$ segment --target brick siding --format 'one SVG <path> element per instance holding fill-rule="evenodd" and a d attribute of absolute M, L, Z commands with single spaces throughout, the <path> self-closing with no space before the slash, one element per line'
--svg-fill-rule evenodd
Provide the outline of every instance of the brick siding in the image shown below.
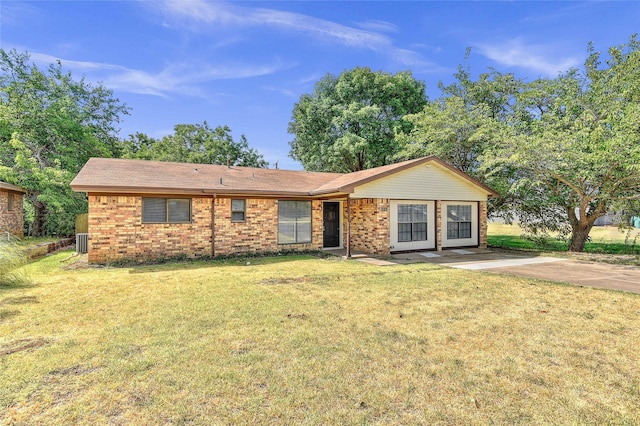
<path fill-rule="evenodd" d="M 142 196 L 89 194 L 89 262 L 94 263 L 106 263 L 123 259 L 149 259 L 185 255 L 189 257 L 218 256 L 249 253 L 297 250 L 320 250 L 323 244 L 323 202 L 319 200 L 312 201 L 312 242 L 303 244 L 278 244 L 278 199 L 254 199 L 237 197 L 245 200 L 245 221 L 231 222 L 231 198 L 192 197 L 192 222 L 184 224 L 142 224 Z M 390 199 L 351 199 L 351 251 L 385 255 L 390 254 Z M 479 202 L 480 225 L 480 247 L 487 248 L 487 202 Z M 441 202 L 436 202 L 437 236 L 437 250 L 442 250 Z M 347 202 L 343 206 L 343 240 L 346 247 L 347 217 Z M 216 237 L 212 244 L 212 235 Z M 212 234 L 212 217 L 214 221 Z M 20 202 L 19 211 L 23 208 Z"/>
<path fill-rule="evenodd" d="M 185 224 L 176 223 L 166 224 L 156 224 L 142 223 L 142 196 L 121 196 L 89 194 L 89 263 L 105 263 L 124 259 L 139 260 L 185 255 L 189 257 L 217 256 L 261 252 L 275 252 L 287 250 L 313 250 L 322 248 L 322 201 L 312 201 L 312 243 L 294 244 L 278 244 L 278 205 L 276 199 L 245 199 L 245 222 L 231 222 L 231 198 L 192 197 L 192 222 Z M 211 209 L 214 204 L 214 230 L 215 240 L 212 247 Z"/>
<path fill-rule="evenodd" d="M 20 238 L 24 237 L 23 206 L 24 198 L 22 193 L 4 190 L 0 190 L 0 232 L 6 237 L 6 231 L 11 234 Z M 12 210 L 9 210 L 9 193 L 13 194 L 13 206 Z"/>
<path fill-rule="evenodd" d="M 487 249 L 487 232 L 488 228 L 487 219 L 487 202 L 482 201 L 478 203 L 479 215 L 479 231 L 480 229 L 479 235 L 479 248 Z"/>
<path fill-rule="evenodd" d="M 390 204 L 389 199 L 375 199 L 368 198 L 364 199 L 351 199 L 351 250 L 374 254 L 387 255 L 390 253 Z"/>
<path fill-rule="evenodd" d="M 215 256 L 247 253 L 289 251 L 287 250 L 317 250 L 322 248 L 322 201 L 312 201 L 312 243 L 292 244 L 278 244 L 278 199 L 245 199 L 245 220 L 241 222 L 231 222 L 231 198 L 217 198 L 215 202 Z M 244 199 L 239 197 L 233 199 Z"/>
<path fill-rule="evenodd" d="M 89 194 L 89 263 L 104 263 L 124 259 L 149 259 L 185 255 L 189 257 L 197 257 L 211 254 L 211 197 L 192 197 L 192 223 L 152 224 L 142 222 L 142 197 L 129 195 L 101 195 Z"/>

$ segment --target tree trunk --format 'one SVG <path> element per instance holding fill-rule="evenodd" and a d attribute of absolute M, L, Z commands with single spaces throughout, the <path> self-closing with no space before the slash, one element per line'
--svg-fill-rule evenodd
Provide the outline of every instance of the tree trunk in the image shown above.
<path fill-rule="evenodd" d="M 579 221 L 576 225 L 572 227 L 572 232 L 568 250 L 572 252 L 583 252 L 585 244 L 587 240 L 594 221 L 589 220 L 587 221 Z"/>
<path fill-rule="evenodd" d="M 39 201 L 35 201 L 33 204 L 34 208 L 34 219 L 32 229 L 32 236 L 36 237 L 40 237 L 44 236 L 44 225 L 46 218 L 47 209 L 45 204 Z"/>

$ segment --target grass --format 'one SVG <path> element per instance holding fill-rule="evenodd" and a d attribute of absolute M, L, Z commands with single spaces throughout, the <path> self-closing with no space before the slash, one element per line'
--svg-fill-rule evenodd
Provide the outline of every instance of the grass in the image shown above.
<path fill-rule="evenodd" d="M 26 264 L 27 258 L 22 247 L 10 242 L 0 241 L 0 285 L 18 285 L 28 283 L 28 278 L 25 273 L 20 267 Z"/>
<path fill-rule="evenodd" d="M 53 237 L 25 237 L 21 239 L 15 237 L 11 237 L 11 242 L 17 246 L 25 248 L 36 246 L 42 244 L 50 243 L 59 240 L 59 238 Z"/>
<path fill-rule="evenodd" d="M 620 231 L 617 227 L 607 226 L 593 227 L 590 233 L 590 241 L 585 244 L 585 253 L 608 254 L 640 254 L 640 229 L 632 229 L 628 231 Z M 540 249 L 556 251 L 566 251 L 568 248 L 568 242 L 553 238 L 547 239 L 541 244 L 521 237 L 525 232 L 517 225 L 511 225 L 496 223 L 490 223 L 488 226 L 488 242 L 491 246 L 508 248 L 525 249 Z"/>
<path fill-rule="evenodd" d="M 239 260 L 115 268 L 67 269 L 69 251 L 46 257 L 26 267 L 34 284 L 0 287 L 0 423 L 9 424 L 550 424 L 640 424 L 640 295 L 636 295 L 420 264 L 379 267 L 355 261 L 294 256 Z"/>

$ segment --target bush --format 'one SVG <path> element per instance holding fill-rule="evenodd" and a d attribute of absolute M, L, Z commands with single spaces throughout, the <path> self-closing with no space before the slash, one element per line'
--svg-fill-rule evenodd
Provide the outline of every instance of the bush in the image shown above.
<path fill-rule="evenodd" d="M 4 241 L 0 241 L 0 285 L 7 285 L 24 284 L 29 281 L 24 271 L 19 268 L 27 263 L 27 257 L 24 252 L 23 248 L 14 243 Z"/>

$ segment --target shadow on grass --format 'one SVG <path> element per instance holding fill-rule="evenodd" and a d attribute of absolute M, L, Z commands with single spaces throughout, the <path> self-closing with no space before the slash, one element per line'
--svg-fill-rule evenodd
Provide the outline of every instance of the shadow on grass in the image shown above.
<path fill-rule="evenodd" d="M 286 255 L 236 257 L 222 259 L 218 258 L 206 258 L 190 259 L 186 258 L 161 260 L 158 263 L 120 264 L 109 265 L 110 267 L 128 269 L 130 274 L 139 274 L 163 271 L 192 270 L 206 268 L 221 268 L 228 267 L 269 265 L 302 260 L 312 260 L 325 259 L 330 261 L 332 259 L 336 260 L 340 258 L 331 255 L 303 254 L 288 254 Z"/>

